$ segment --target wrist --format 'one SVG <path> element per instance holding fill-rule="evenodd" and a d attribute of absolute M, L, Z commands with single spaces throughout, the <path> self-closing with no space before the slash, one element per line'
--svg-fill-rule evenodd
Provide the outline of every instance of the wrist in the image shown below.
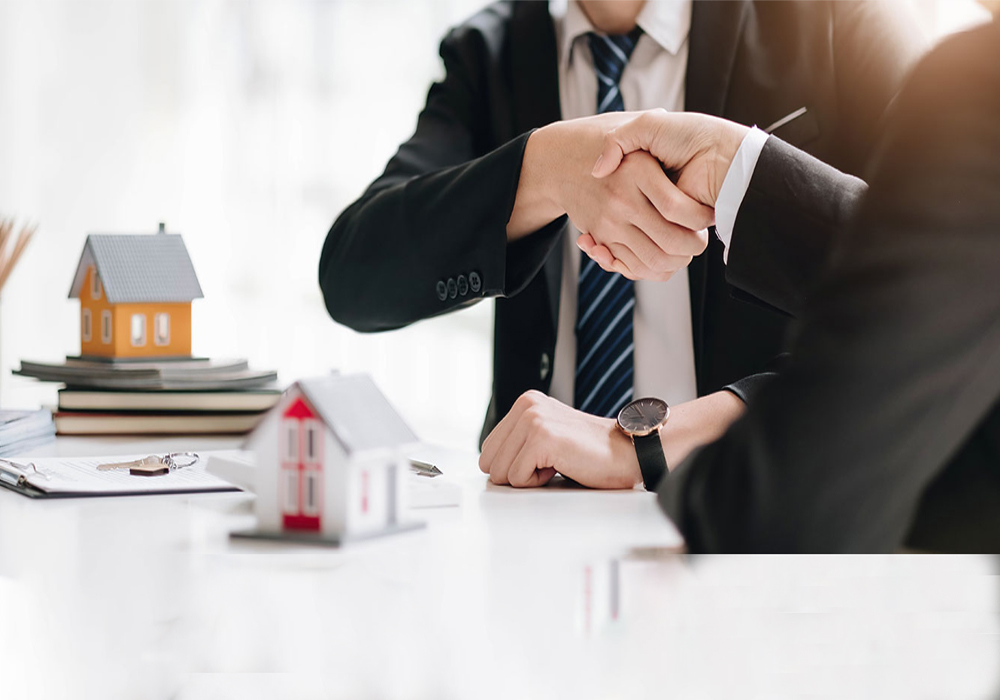
<path fill-rule="evenodd" d="M 616 488 L 631 489 L 638 485 L 643 481 L 636 451 L 632 439 L 621 430 L 614 419 L 610 419 L 609 430 L 613 467 L 616 474 Z"/>
<path fill-rule="evenodd" d="M 569 122 L 557 121 L 540 128 L 532 136 L 536 138 L 535 153 L 541 164 L 538 170 L 540 175 L 536 184 L 537 194 L 545 209 L 554 218 L 568 213 L 567 196 L 570 183 L 579 181 L 576 175 L 570 171 L 573 159 L 569 156 L 582 148 L 577 135 L 573 134 L 573 124 Z"/>
<path fill-rule="evenodd" d="M 553 134 L 553 124 L 536 130 L 530 134 L 525 146 L 514 204 L 506 229 L 508 242 L 514 241 L 538 230 L 566 213 L 557 203 L 554 188 L 556 183 L 560 178 L 553 176 L 552 168 L 554 159 L 553 143 L 558 134 Z"/>
<path fill-rule="evenodd" d="M 742 400 L 730 392 L 724 390 L 672 407 L 671 419 L 660 429 L 660 437 L 668 468 L 671 472 L 684 461 L 692 451 L 721 437 L 733 422 L 744 414 L 746 407 Z"/>
<path fill-rule="evenodd" d="M 715 142 L 713 146 L 713 155 L 716 161 L 712 195 L 712 207 L 716 204 L 724 182 L 726 178 L 746 135 L 750 132 L 750 128 L 730 121 L 720 119 L 721 127 L 716 133 Z"/>

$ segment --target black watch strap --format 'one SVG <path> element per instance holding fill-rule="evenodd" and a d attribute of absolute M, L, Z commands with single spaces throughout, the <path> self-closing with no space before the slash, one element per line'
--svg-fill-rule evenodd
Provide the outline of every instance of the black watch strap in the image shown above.
<path fill-rule="evenodd" d="M 646 436 L 632 436 L 645 489 L 653 492 L 667 471 L 667 466 L 658 430 Z"/>

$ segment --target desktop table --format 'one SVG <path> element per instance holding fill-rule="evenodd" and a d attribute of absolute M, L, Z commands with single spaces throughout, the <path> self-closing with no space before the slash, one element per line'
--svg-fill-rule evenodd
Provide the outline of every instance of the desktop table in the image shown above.
<path fill-rule="evenodd" d="M 560 482 L 547 488 L 523 491 L 490 485 L 477 468 L 476 453 L 429 448 L 418 457 L 435 462 L 462 491 L 461 506 L 412 511 L 426 529 L 333 549 L 229 539 L 229 532 L 252 526 L 252 496 L 241 493 L 34 501 L 0 489 L 0 698 L 353 698 L 780 698 L 988 697 L 1000 684 L 1000 571 L 994 558 L 920 556 L 822 557 L 689 557 L 681 552 L 682 539 L 648 492 L 595 492 Z M 148 440 L 61 438 L 36 456 L 82 456 L 235 448 L 237 439 L 204 437 Z"/>

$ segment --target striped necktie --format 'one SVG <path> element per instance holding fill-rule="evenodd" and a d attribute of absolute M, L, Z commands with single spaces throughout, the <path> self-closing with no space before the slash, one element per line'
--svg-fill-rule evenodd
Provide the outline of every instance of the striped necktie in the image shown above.
<path fill-rule="evenodd" d="M 586 255 L 582 253 L 578 286 L 577 322 L 575 327 L 577 347 L 574 406 L 587 413 L 608 417 L 615 416 L 624 405 L 632 400 L 634 371 L 633 314 L 635 301 L 634 282 L 618 274 L 605 272 Z M 607 36 L 591 33 L 588 37 L 598 82 L 597 113 L 625 111 L 619 87 L 620 78 L 641 33 L 638 27 L 628 34 Z"/>

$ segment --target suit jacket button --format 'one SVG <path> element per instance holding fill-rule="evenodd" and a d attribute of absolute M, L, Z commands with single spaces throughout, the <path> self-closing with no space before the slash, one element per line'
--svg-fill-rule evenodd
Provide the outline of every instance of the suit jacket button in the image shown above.
<path fill-rule="evenodd" d="M 458 294 L 463 297 L 467 295 L 469 290 L 469 287 L 467 279 L 464 275 L 458 275 L 457 282 Z"/>
<path fill-rule="evenodd" d="M 540 379 L 544 381 L 547 377 L 549 375 L 551 363 L 550 358 L 548 353 L 543 353 L 540 360 Z"/>
<path fill-rule="evenodd" d="M 479 293 L 482 287 L 482 281 L 479 274 L 474 271 L 470 273 L 468 280 L 472 293 Z"/>
<path fill-rule="evenodd" d="M 454 278 L 449 278 L 447 281 L 447 292 L 450 299 L 455 299 L 458 293 L 458 289 L 457 284 Z"/>
<path fill-rule="evenodd" d="M 436 292 L 438 297 L 440 301 L 445 301 L 448 296 L 448 290 L 445 281 L 438 281 L 436 285 Z"/>

